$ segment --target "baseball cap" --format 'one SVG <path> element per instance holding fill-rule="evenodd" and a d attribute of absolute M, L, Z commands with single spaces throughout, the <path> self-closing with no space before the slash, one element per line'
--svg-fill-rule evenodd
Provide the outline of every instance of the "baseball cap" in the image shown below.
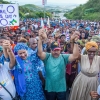
<path fill-rule="evenodd" d="M 86 27 L 85 30 L 89 31 L 91 29 L 88 27 Z"/>
<path fill-rule="evenodd" d="M 58 43 L 56 42 L 52 42 L 51 44 L 51 48 L 53 51 L 56 50 L 61 50 L 61 48 L 60 48 Z"/>

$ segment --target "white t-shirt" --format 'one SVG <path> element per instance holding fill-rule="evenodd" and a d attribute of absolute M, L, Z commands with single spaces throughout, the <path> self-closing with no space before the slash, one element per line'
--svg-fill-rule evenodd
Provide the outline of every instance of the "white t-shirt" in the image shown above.
<path fill-rule="evenodd" d="M 0 84 L 1 82 L 3 86 L 4 85 L 8 91 L 12 94 L 13 97 L 15 97 L 16 92 L 14 83 L 13 82 L 12 78 L 9 72 L 9 62 L 5 62 L 4 65 L 0 64 Z M 1 84 L 0 87 L 0 97 L 4 100 L 12 100 L 10 95 L 8 93 L 4 88 L 2 88 Z"/>
<path fill-rule="evenodd" d="M 38 25 L 36 24 L 32 26 L 36 27 L 34 28 L 37 29 L 38 27 Z"/>
<path fill-rule="evenodd" d="M 60 30 L 58 29 L 60 28 L 56 28 L 54 31 L 54 33 Z"/>

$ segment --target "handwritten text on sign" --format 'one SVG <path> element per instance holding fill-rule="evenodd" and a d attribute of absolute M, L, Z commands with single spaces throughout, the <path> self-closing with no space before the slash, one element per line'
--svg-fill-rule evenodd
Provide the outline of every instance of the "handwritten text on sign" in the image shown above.
<path fill-rule="evenodd" d="M 18 5 L 16 4 L 0 4 L 0 26 L 19 26 L 19 14 Z"/>

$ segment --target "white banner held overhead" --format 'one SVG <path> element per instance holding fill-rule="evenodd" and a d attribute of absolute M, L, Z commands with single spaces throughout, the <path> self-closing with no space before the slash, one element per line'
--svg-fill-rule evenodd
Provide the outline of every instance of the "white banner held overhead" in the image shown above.
<path fill-rule="evenodd" d="M 41 20 L 41 27 L 44 28 L 44 23 L 42 17 Z"/>
<path fill-rule="evenodd" d="M 19 26 L 19 13 L 18 4 L 0 4 L 0 26 Z"/>
<path fill-rule="evenodd" d="M 47 0 L 42 0 L 42 5 L 46 5 L 47 4 Z"/>
<path fill-rule="evenodd" d="M 47 24 L 50 29 L 50 20 L 48 16 L 48 19 Z"/>

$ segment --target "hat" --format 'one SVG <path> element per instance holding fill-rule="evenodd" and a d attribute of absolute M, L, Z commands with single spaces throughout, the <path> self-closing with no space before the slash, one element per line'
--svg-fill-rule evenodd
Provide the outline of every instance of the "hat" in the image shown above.
<path fill-rule="evenodd" d="M 27 32 L 23 35 L 28 36 L 30 36 L 30 34 L 31 33 Z"/>
<path fill-rule="evenodd" d="M 21 30 L 25 30 L 25 27 L 22 27 Z"/>
<path fill-rule="evenodd" d="M 91 29 L 88 27 L 86 27 L 85 30 L 89 31 Z"/>
<path fill-rule="evenodd" d="M 100 36 L 96 35 L 94 35 L 91 40 L 91 41 L 100 42 Z"/>
<path fill-rule="evenodd" d="M 60 48 L 58 43 L 56 42 L 52 42 L 51 44 L 51 48 L 53 51 L 56 50 L 61 50 L 61 48 Z"/>
<path fill-rule="evenodd" d="M 14 53 L 16 53 L 20 50 L 28 50 L 28 47 L 26 43 L 17 43 L 17 44 L 14 48 Z"/>
<path fill-rule="evenodd" d="M 3 51 L 3 47 L 1 45 L 0 47 L 0 51 Z"/>

